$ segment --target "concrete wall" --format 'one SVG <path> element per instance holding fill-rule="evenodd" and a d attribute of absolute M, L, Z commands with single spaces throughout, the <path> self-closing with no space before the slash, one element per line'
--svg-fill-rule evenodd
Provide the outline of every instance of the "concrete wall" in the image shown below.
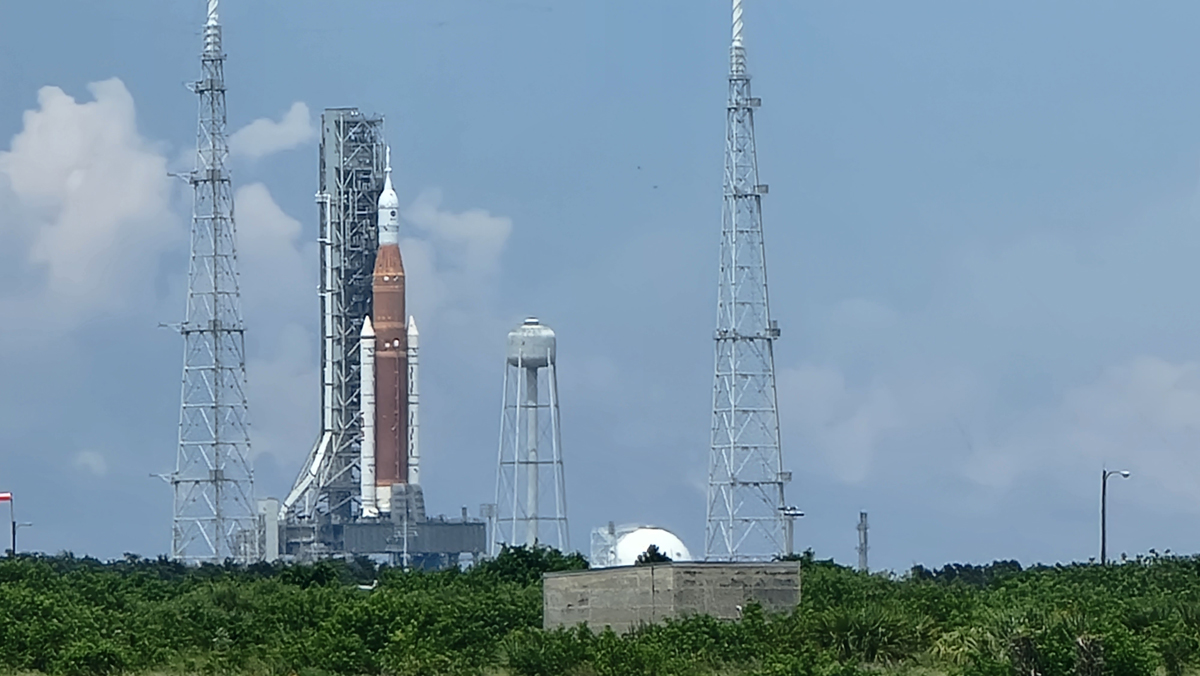
<path fill-rule="evenodd" d="M 582 621 L 597 631 L 609 626 L 619 633 L 641 624 L 656 622 L 669 617 L 681 617 L 694 614 L 708 614 L 721 619 L 736 619 L 739 615 L 738 607 L 755 600 L 769 613 L 790 611 L 798 604 L 800 591 L 799 562 L 761 563 L 680 563 L 631 566 L 548 574 L 543 576 L 544 628 L 572 627 Z"/>

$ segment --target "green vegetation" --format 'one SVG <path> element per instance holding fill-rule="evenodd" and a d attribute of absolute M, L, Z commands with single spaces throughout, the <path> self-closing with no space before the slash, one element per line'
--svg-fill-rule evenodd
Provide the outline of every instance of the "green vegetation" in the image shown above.
<path fill-rule="evenodd" d="M 542 632 L 540 574 L 586 567 L 581 556 L 515 548 L 468 571 L 408 572 L 376 567 L 368 561 L 314 565 L 186 568 L 166 561 L 130 558 L 110 563 L 64 556 L 0 560 L 0 672 L 74 675 L 133 673 L 261 674 L 274 676 L 475 674 L 525 676 L 745 675 L 772 676 L 854 676 L 885 673 L 901 676 L 1178 676 L 1200 667 L 1200 558 L 1155 557 L 1112 566 L 1080 565 L 1023 569 L 1014 562 L 913 570 L 904 576 L 868 575 L 805 555 L 802 605 L 790 616 L 768 617 L 752 605 L 737 623 L 697 617 L 644 628 L 624 636 L 582 628 Z"/>
<path fill-rule="evenodd" d="M 651 543 L 646 551 L 638 555 L 635 561 L 635 565 L 650 565 L 656 563 L 672 562 L 672 559 L 658 549 L 657 545 Z"/>

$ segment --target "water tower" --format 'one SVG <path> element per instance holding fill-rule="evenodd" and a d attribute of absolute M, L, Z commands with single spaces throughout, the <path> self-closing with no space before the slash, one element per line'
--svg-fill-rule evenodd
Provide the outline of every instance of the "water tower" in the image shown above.
<path fill-rule="evenodd" d="M 494 556 L 503 545 L 549 545 L 565 552 L 569 547 L 556 374 L 556 337 L 552 330 L 532 317 L 508 334 L 499 447 L 496 498 L 497 511 L 491 535 L 491 551 Z"/>

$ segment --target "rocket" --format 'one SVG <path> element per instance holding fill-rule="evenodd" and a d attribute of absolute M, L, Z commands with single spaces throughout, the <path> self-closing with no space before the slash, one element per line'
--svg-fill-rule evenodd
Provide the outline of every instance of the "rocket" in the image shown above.
<path fill-rule="evenodd" d="M 392 184 L 389 148 L 384 188 L 378 200 L 378 245 L 373 273 L 373 317 L 365 317 L 360 334 L 360 409 L 363 436 L 360 448 L 360 491 L 363 517 L 371 518 L 391 513 L 393 486 L 400 484 L 419 484 L 418 403 L 418 334 L 415 318 L 406 317 L 405 276 L 399 245 L 399 202 Z"/>
<path fill-rule="evenodd" d="M 375 502 L 379 512 L 390 513 L 392 486 L 408 482 L 408 424 L 409 410 L 408 363 L 408 332 L 406 324 L 405 289 L 405 275 L 399 245 L 399 201 L 392 185 L 389 150 L 384 188 L 378 202 L 378 226 L 379 238 L 373 275 L 374 387 L 374 464 Z"/>

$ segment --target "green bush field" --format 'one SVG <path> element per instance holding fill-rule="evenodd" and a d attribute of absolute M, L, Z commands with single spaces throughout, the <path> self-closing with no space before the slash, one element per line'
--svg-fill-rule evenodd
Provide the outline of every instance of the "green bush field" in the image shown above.
<path fill-rule="evenodd" d="M 517 547 L 465 570 L 405 571 L 362 560 L 295 564 L 191 567 L 133 556 L 109 563 L 68 555 L 0 559 L 0 673 L 76 676 L 126 674 L 226 674 L 276 676 L 392 675 L 595 676 L 679 675 L 750 676 L 1037 676 L 1180 676 L 1200 668 L 1200 558 L 1151 556 L 1107 566 L 1079 564 L 1023 568 L 1014 562 L 868 574 L 803 554 L 801 604 L 792 613 L 770 617 L 751 604 L 737 622 L 696 616 L 638 628 L 621 636 L 600 627 L 542 631 L 542 573 L 587 568 L 581 555 Z"/>

